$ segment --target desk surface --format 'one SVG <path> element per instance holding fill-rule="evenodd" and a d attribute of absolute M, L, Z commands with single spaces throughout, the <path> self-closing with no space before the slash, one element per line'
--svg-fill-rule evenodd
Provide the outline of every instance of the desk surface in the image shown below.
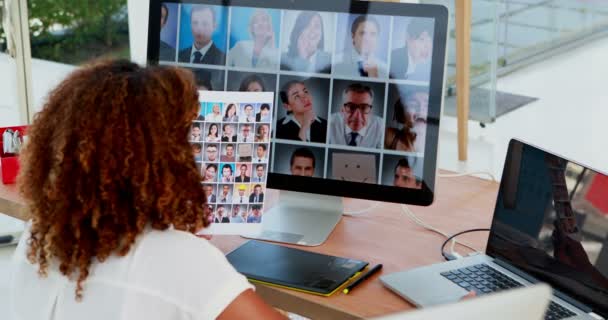
<path fill-rule="evenodd" d="M 324 245 L 316 247 L 303 247 L 310 251 L 365 260 L 373 264 L 382 263 L 384 266 L 382 271 L 365 282 L 347 295 L 340 293 L 328 298 L 282 289 L 260 286 L 256 289 L 266 301 L 280 308 L 315 319 L 343 319 L 378 316 L 413 308 L 415 307 L 383 287 L 378 278 L 381 275 L 435 263 L 442 261 L 439 247 L 444 240 L 441 236 L 425 230 L 414 223 L 407 217 L 398 204 L 382 203 L 369 212 L 359 216 L 344 216 Z M 437 196 L 434 204 L 429 207 L 409 207 L 415 214 L 426 222 L 447 233 L 453 233 L 472 228 L 489 227 L 496 197 L 498 187 L 497 183 L 470 177 L 437 178 Z M 26 217 L 22 212 L 23 203 L 17 194 L 16 187 L 0 185 L 0 212 L 19 218 Z M 247 240 L 237 236 L 214 236 L 212 242 L 226 254 Z M 488 233 L 475 233 L 458 238 L 484 251 Z M 368 206 L 375 206 L 374 202 L 351 199 L 345 199 L 345 211 L 360 210 Z M 269 189 L 269 198 L 276 198 L 277 192 Z M 466 252 L 465 248 L 456 248 L 461 252 Z"/>

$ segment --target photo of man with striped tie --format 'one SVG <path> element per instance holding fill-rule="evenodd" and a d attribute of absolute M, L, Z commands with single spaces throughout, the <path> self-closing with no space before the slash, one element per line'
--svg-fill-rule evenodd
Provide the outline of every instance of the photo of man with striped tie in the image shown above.
<path fill-rule="evenodd" d="M 199 64 L 220 65 L 225 65 L 225 54 L 214 43 L 212 37 L 218 26 L 216 14 L 215 10 L 211 6 L 197 5 L 193 5 L 190 13 L 190 17 L 182 16 L 182 19 L 190 19 L 190 28 L 193 40 L 191 46 L 179 51 L 178 58 L 179 62 Z"/>

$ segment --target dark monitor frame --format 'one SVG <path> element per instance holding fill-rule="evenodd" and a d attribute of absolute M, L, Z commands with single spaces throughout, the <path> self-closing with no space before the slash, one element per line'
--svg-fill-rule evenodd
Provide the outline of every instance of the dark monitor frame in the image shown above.
<path fill-rule="evenodd" d="M 429 97 L 426 139 L 423 166 L 422 189 L 401 188 L 383 185 L 341 181 L 329 179 L 304 177 L 273 173 L 269 173 L 267 186 L 276 189 L 373 200 L 427 206 L 433 203 L 435 192 L 435 184 L 438 150 L 439 124 L 442 111 L 446 58 L 448 11 L 446 7 L 439 5 L 375 2 L 351 0 L 235 0 L 151 0 L 149 14 L 147 60 L 148 65 L 157 65 L 159 60 L 160 26 L 161 3 L 193 3 L 231 7 L 252 7 L 288 10 L 307 10 L 327 12 L 358 14 L 373 14 L 378 15 L 433 18 L 435 22 L 434 31 L 431 76 L 429 86 Z"/>

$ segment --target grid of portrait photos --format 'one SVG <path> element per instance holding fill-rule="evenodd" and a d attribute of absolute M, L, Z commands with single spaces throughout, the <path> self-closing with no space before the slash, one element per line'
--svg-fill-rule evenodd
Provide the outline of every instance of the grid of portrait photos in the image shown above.
<path fill-rule="evenodd" d="M 209 233 L 242 233 L 245 229 L 244 225 L 261 224 L 264 211 L 264 200 L 268 171 L 268 154 L 270 146 L 270 125 L 271 127 L 274 95 L 270 92 L 223 92 L 199 91 L 200 109 L 198 116 L 192 123 L 189 138 L 194 158 L 202 178 L 202 185 L 212 217 L 212 224 Z"/>
<path fill-rule="evenodd" d="M 397 17 L 340 13 L 215 6 L 192 3 L 166 3 L 162 4 L 159 63 L 192 69 L 201 90 L 231 91 L 268 91 L 276 93 L 271 130 L 271 150 L 270 172 L 420 189 L 423 176 L 435 19 L 418 17 Z"/>

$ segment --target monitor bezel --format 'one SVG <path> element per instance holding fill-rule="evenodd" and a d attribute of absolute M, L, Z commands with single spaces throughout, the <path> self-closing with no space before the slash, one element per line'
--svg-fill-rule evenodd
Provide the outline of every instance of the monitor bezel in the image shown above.
<path fill-rule="evenodd" d="M 147 53 L 147 65 L 159 65 L 160 23 L 149 23 L 153 21 L 160 21 L 161 3 L 202 4 L 232 7 L 248 7 L 269 8 L 285 10 L 308 10 L 338 13 L 387 15 L 393 16 L 434 18 L 434 31 L 431 76 L 429 84 L 429 101 L 423 169 L 422 185 L 421 189 L 401 188 L 379 184 L 372 184 L 342 181 L 325 178 L 302 177 L 269 172 L 267 187 L 276 189 L 362 199 L 426 206 L 433 204 L 435 195 L 440 117 L 443 109 L 443 96 L 446 76 L 448 9 L 441 5 L 361 1 L 357 0 L 261 0 L 255 1 L 245 0 L 151 0 L 149 10 Z"/>

